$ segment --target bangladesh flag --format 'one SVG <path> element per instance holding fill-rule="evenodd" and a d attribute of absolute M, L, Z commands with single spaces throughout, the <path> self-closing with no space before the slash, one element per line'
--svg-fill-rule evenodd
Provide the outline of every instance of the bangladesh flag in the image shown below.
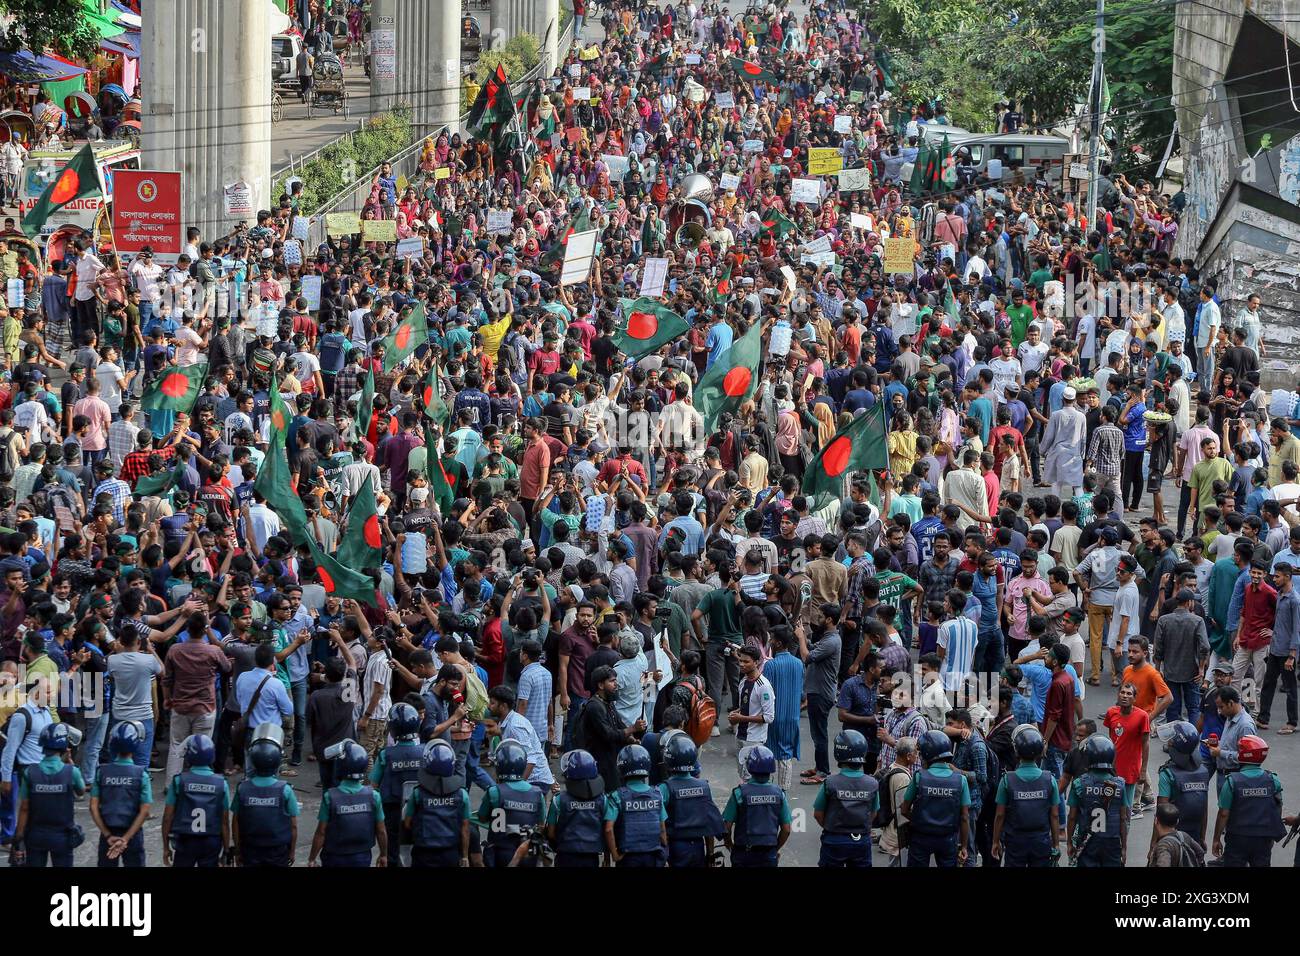
<path fill-rule="evenodd" d="M 936 153 L 932 153 L 932 177 L 929 181 L 928 187 L 932 192 L 941 193 L 951 190 L 956 184 L 956 170 L 948 135 L 945 133 Z"/>
<path fill-rule="evenodd" d="M 845 478 L 850 472 L 889 468 L 889 463 L 883 403 L 877 402 L 845 427 L 839 430 L 809 464 L 803 476 L 802 487 L 805 494 L 826 500 L 826 496 L 841 497 Z"/>
<path fill-rule="evenodd" d="M 474 138 L 483 138 L 490 133 L 494 125 L 510 120 L 514 114 L 514 101 L 503 65 L 499 64 L 493 74 L 488 78 L 471 108 L 466 120 L 465 127 Z"/>
<path fill-rule="evenodd" d="M 169 366 L 161 370 L 146 389 L 142 397 L 140 407 L 145 410 L 168 410 L 187 413 L 191 410 L 201 391 L 208 368 L 205 363 L 186 366 Z"/>
<path fill-rule="evenodd" d="M 689 325 L 679 315 L 653 299 L 643 297 L 635 300 L 621 299 L 620 304 L 626 319 L 626 325 L 615 332 L 614 341 L 617 347 L 632 359 L 638 359 L 653 352 L 689 331 Z"/>
<path fill-rule="evenodd" d="M 355 421 L 358 440 L 365 438 L 368 433 L 370 421 L 373 413 L 373 402 L 375 391 L 375 379 L 372 365 L 368 370 L 363 386 L 362 394 L 358 404 L 357 415 Z"/>
<path fill-rule="evenodd" d="M 640 72 L 655 75 L 661 75 L 668 64 L 669 55 L 665 52 L 660 53 L 645 60 L 640 68 Z"/>
<path fill-rule="evenodd" d="M 427 423 L 424 430 L 426 454 L 426 473 L 435 505 L 441 514 L 447 515 L 455 498 L 451 479 L 443 466 L 437 451 L 437 444 Z"/>
<path fill-rule="evenodd" d="M 749 82 L 777 83 L 777 77 L 765 68 L 759 64 L 747 61 L 737 57 L 730 57 L 728 62 L 732 69 L 738 73 Z"/>
<path fill-rule="evenodd" d="M 759 380 L 759 368 L 762 356 L 762 331 L 760 322 L 754 322 L 744 336 L 734 342 L 709 368 L 701 378 L 694 391 L 693 404 L 703 417 L 705 432 L 711 435 L 722 412 L 737 410 L 753 396 Z"/>
<path fill-rule="evenodd" d="M 441 391 L 438 368 L 435 366 L 431 371 L 423 390 L 422 397 L 426 414 L 441 427 L 445 430 L 450 418 L 450 410 L 441 396 Z"/>
<path fill-rule="evenodd" d="M 778 240 L 782 239 L 791 232 L 797 232 L 797 225 L 773 207 L 761 222 L 762 232 L 773 235 Z"/>
<path fill-rule="evenodd" d="M 347 519 L 347 525 L 336 554 L 337 559 L 349 568 L 362 569 L 381 566 L 383 541 L 372 480 L 368 477 L 350 504 Z"/>
<path fill-rule="evenodd" d="M 726 301 L 729 297 L 732 289 L 731 276 L 732 268 L 730 264 L 719 279 L 715 288 L 714 296 L 715 302 L 722 303 Z"/>
<path fill-rule="evenodd" d="M 30 238 L 38 236 L 49 217 L 64 206 L 78 199 L 93 195 L 104 195 L 92 147 L 88 143 L 65 166 L 54 181 L 44 191 L 22 221 L 23 232 Z"/>
<path fill-rule="evenodd" d="M 413 353 L 419 345 L 427 343 L 429 339 L 425 307 L 422 302 L 417 302 L 415 306 L 403 317 L 390 335 L 384 340 L 385 348 L 383 367 L 385 373 L 393 369 Z"/>
<path fill-rule="evenodd" d="M 917 157 L 914 163 L 908 189 L 913 195 L 920 195 L 926 191 L 929 180 L 926 174 L 929 168 L 931 151 L 928 145 L 922 144 L 919 148 Z"/>
<path fill-rule="evenodd" d="M 307 530 L 307 518 L 302 501 L 294 490 L 290 477 L 290 470 L 283 442 L 272 441 L 254 479 L 254 488 L 288 528 L 296 545 L 312 539 Z"/>
<path fill-rule="evenodd" d="M 278 444 L 281 448 L 286 447 L 288 427 L 293 417 L 278 387 L 278 381 L 273 379 L 270 391 L 270 433 L 269 440 L 272 445 Z"/>
<path fill-rule="evenodd" d="M 149 475 L 142 477 L 136 482 L 133 493 L 140 496 L 161 496 L 167 493 L 179 480 L 186 468 L 183 464 L 170 469 L 163 469 Z"/>
<path fill-rule="evenodd" d="M 323 551 L 313 537 L 308 537 L 306 542 L 316 566 L 318 578 L 327 595 L 331 595 L 342 599 L 352 599 L 379 608 L 374 581 L 370 576 L 348 568 Z"/>

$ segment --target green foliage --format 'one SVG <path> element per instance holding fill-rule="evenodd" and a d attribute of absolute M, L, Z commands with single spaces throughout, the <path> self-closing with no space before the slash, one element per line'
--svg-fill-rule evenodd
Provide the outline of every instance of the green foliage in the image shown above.
<path fill-rule="evenodd" d="M 311 214 L 358 179 L 365 176 L 413 142 L 409 112 L 400 108 L 396 111 L 377 116 L 350 137 L 343 138 L 328 145 L 314 158 L 292 174 L 304 179 L 303 213 Z M 274 184 L 272 198 L 277 199 L 284 191 L 288 173 Z"/>
<path fill-rule="evenodd" d="M 98 49 L 100 37 L 98 33 L 84 17 L 82 0 L 0 0 L 0 48 L 11 51 L 25 46 L 37 54 L 47 48 L 67 57 L 85 59 L 93 57 Z"/>
<path fill-rule="evenodd" d="M 517 80 L 538 63 L 540 58 L 538 38 L 530 34 L 518 34 L 499 49 L 484 51 L 475 66 L 475 79 L 481 84 L 494 72 L 499 63 L 504 67 L 507 78 L 512 82 Z M 461 104 L 467 109 L 469 104 Z"/>

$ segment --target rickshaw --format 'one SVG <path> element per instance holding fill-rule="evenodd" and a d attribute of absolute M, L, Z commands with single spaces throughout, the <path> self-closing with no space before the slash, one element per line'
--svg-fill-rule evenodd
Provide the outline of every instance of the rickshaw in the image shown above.
<path fill-rule="evenodd" d="M 118 123 L 133 117 L 126 116 L 126 110 L 130 103 L 135 103 L 137 107 L 137 114 L 139 101 L 130 99 L 123 88 L 117 84 L 108 84 L 101 88 L 98 94 L 98 107 L 105 136 L 112 136 Z M 137 115 L 133 118 L 139 119 Z"/>
<path fill-rule="evenodd" d="M 348 50 L 350 43 L 349 27 L 346 17 L 334 15 L 327 18 L 324 23 L 324 31 L 331 37 L 332 49 L 337 54 Z"/>
<path fill-rule="evenodd" d="M 116 138 L 130 140 L 138 149 L 142 136 L 142 129 L 140 120 L 128 120 L 118 124 L 115 133 Z"/>
<path fill-rule="evenodd" d="M 474 63 L 480 58 L 483 43 L 481 33 L 481 29 L 476 19 L 470 16 L 462 16 L 461 58 L 463 63 Z"/>
<path fill-rule="evenodd" d="M 69 132 L 77 138 L 85 138 L 88 129 L 98 116 L 99 111 L 94 98 L 87 93 L 79 91 L 70 94 L 64 98 L 64 110 L 67 116 Z"/>
<path fill-rule="evenodd" d="M 341 113 L 345 118 L 349 116 L 346 85 L 341 62 L 334 54 L 321 54 L 316 58 L 313 70 L 313 80 L 308 105 L 308 118 L 312 117 L 315 108 L 332 110 L 336 115 Z"/>
<path fill-rule="evenodd" d="M 41 272 L 45 272 L 45 262 L 40 245 L 28 237 L 19 229 L 0 231 L 0 239 L 7 242 L 11 250 L 16 252 L 20 248 L 26 250 L 28 254 L 28 260 Z"/>
<path fill-rule="evenodd" d="M 4 142 L 11 137 L 28 149 L 32 148 L 36 137 L 36 125 L 32 117 L 23 111 L 11 110 L 0 113 L 0 123 L 4 128 Z"/>

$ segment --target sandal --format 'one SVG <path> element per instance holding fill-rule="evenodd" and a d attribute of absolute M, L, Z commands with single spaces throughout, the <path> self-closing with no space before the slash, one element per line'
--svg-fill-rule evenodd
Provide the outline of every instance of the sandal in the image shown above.
<path fill-rule="evenodd" d="M 800 783 L 804 785 L 821 785 L 827 778 L 819 773 L 815 773 L 812 777 L 805 777 L 800 780 Z"/>
<path fill-rule="evenodd" d="M 800 777 L 803 778 L 809 778 L 818 775 L 819 771 L 814 768 L 809 768 L 801 772 Z"/>
<path fill-rule="evenodd" d="M 1090 686 L 1100 686 L 1100 679 L 1096 677 L 1091 677 L 1087 679 L 1087 684 Z"/>
<path fill-rule="evenodd" d="M 1278 734 L 1281 735 L 1290 735 L 1296 733 L 1296 726 L 1294 725 L 1288 724 L 1279 729 Z"/>
<path fill-rule="evenodd" d="M 1117 677 L 1112 677 L 1112 681 L 1111 686 L 1116 688 L 1120 687 L 1120 679 Z"/>
<path fill-rule="evenodd" d="M 1256 728 L 1259 730 L 1268 730 L 1270 725 L 1266 722 L 1256 721 Z"/>

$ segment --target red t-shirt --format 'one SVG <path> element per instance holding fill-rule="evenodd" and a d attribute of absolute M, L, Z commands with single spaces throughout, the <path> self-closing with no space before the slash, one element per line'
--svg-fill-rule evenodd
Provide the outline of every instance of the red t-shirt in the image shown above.
<path fill-rule="evenodd" d="M 1108 728 L 1115 747 L 1115 773 L 1124 779 L 1127 784 L 1137 783 L 1141 768 L 1144 736 L 1150 733 L 1150 718 L 1146 712 L 1135 705 L 1126 716 L 1118 704 L 1108 708 L 1103 725 Z"/>

